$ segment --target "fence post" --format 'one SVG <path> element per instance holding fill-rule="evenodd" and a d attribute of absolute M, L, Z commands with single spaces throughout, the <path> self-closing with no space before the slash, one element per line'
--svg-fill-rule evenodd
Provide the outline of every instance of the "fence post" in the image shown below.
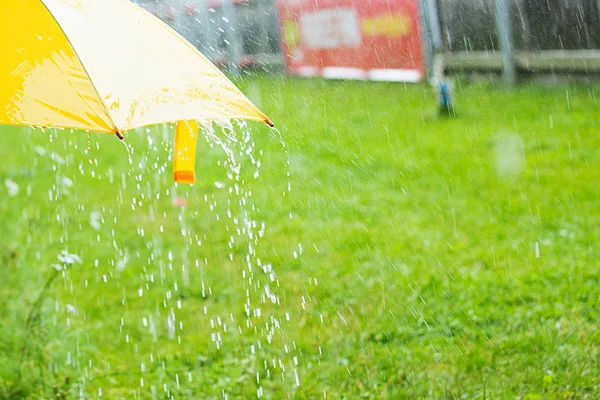
<path fill-rule="evenodd" d="M 227 47 L 228 51 L 228 71 L 234 76 L 239 76 L 241 71 L 240 62 L 242 50 L 240 40 L 240 31 L 238 25 L 235 7 L 233 0 L 223 0 L 223 10 L 227 25 L 226 32 L 226 36 L 229 43 Z"/>
<path fill-rule="evenodd" d="M 285 61 L 286 56 L 282 50 L 281 51 L 284 38 L 282 34 L 283 21 L 278 4 L 276 0 L 270 0 L 269 4 L 274 13 L 274 17 L 277 22 L 279 29 L 276 30 L 277 34 L 273 39 L 277 40 L 279 51 L 277 54 L 279 55 L 279 62 L 281 66 L 281 72 L 285 74 L 286 70 L 286 59 Z"/>
<path fill-rule="evenodd" d="M 597 8 L 597 15 L 599 23 L 600 23 L 600 0 L 596 0 Z"/>
<path fill-rule="evenodd" d="M 503 58 L 503 74 L 505 82 L 509 87 L 514 85 L 516 77 L 516 69 L 510 17 L 510 10 L 508 0 L 495 0 L 495 13 L 498 38 Z"/>
<path fill-rule="evenodd" d="M 421 34 L 423 42 L 428 79 L 431 84 L 436 85 L 440 83 L 443 76 L 443 62 L 442 45 L 441 30 L 439 24 L 439 14 L 436 0 L 419 0 L 421 19 Z"/>

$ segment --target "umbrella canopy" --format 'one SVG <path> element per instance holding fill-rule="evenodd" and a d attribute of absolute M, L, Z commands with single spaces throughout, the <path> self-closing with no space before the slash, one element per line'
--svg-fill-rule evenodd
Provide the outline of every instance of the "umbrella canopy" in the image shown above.
<path fill-rule="evenodd" d="M 115 134 L 121 138 L 126 131 L 139 127 L 169 122 L 177 122 L 175 165 L 184 174 L 174 175 L 177 181 L 192 182 L 197 121 L 204 122 L 241 119 L 270 122 L 208 59 L 167 25 L 137 6 L 125 0 L 1 0 L 0 5 L 0 115 L 0 124 L 80 129 Z M 191 161 L 192 171 L 180 169 L 189 167 Z"/>

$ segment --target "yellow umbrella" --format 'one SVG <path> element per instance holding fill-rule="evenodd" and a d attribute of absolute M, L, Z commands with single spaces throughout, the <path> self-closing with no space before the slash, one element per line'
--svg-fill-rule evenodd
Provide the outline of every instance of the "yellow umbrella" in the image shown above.
<path fill-rule="evenodd" d="M 272 124 L 213 64 L 172 29 L 139 7 L 125 0 L 0 0 L 0 124 L 79 129 L 115 134 L 122 139 L 124 132 L 139 127 L 169 122 L 177 122 L 175 145 L 174 174 L 176 182 L 194 183 L 194 166 L 198 123 L 236 119 L 263 121 Z"/>

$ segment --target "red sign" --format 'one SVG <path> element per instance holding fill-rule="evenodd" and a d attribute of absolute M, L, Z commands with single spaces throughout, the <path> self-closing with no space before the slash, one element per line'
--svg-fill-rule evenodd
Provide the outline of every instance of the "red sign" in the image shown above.
<path fill-rule="evenodd" d="M 282 41 L 287 73 L 295 75 L 337 78 L 416 82 L 424 78 L 424 65 L 419 24 L 418 0 L 277 0 L 281 19 Z"/>

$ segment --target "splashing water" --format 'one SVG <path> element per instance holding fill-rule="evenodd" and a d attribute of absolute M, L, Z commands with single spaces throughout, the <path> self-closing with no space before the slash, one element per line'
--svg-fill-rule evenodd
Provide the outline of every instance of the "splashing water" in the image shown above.
<path fill-rule="evenodd" d="M 253 219 L 253 214 L 256 210 L 252 197 L 252 192 L 248 187 L 242 173 L 244 159 L 249 160 L 253 172 L 252 177 L 257 180 L 260 174 L 261 160 L 256 154 L 254 142 L 246 122 L 236 122 L 236 124 L 224 123 L 218 125 L 218 130 L 211 126 L 203 130 L 204 136 L 209 144 L 219 146 L 227 156 L 223 166 L 227 172 L 227 182 L 219 187 L 228 192 L 226 216 L 232 233 L 229 238 L 228 245 L 231 250 L 229 260 L 233 263 L 238 257 L 244 266 L 239 271 L 245 293 L 244 310 L 245 322 L 238 326 L 238 331 L 244 336 L 254 340 L 248 340 L 247 359 L 252 365 L 252 376 L 256 375 L 257 397 L 263 397 L 265 392 L 260 382 L 265 379 L 274 379 L 274 372 L 280 371 L 282 381 L 286 376 L 286 365 L 292 365 L 296 384 L 300 385 L 297 370 L 291 360 L 289 346 L 286 342 L 282 319 L 276 311 L 281 308 L 281 301 L 277 291 L 281 286 L 273 266 L 261 258 L 257 250 L 260 246 L 260 239 L 264 236 L 266 224 Z M 287 188 L 291 191 L 289 167 L 289 157 L 287 157 L 288 177 Z M 217 339 L 215 344 L 219 346 L 223 343 L 219 332 L 215 332 Z M 247 249 L 238 255 L 234 252 L 235 247 Z M 284 338 L 278 342 L 282 347 L 278 350 L 276 346 L 277 337 Z M 275 131 L 278 135 L 285 149 L 285 144 L 279 131 Z M 217 317 L 218 325 L 220 330 L 221 321 Z"/>
<path fill-rule="evenodd" d="M 128 133 L 129 147 L 127 167 L 102 165 L 107 154 L 104 148 L 102 159 L 93 153 L 100 150 L 100 141 L 81 146 L 84 155 L 94 161 L 78 160 L 71 154 L 56 151 L 38 152 L 54 169 L 58 181 L 50 188 L 48 199 L 54 204 L 60 233 L 48 240 L 76 250 L 82 265 L 76 272 L 62 271 L 62 289 L 56 300 L 54 320 L 57 327 L 74 333 L 77 346 L 68 348 L 68 364 L 63 369 L 78 378 L 74 384 L 82 396 L 110 397 L 112 376 L 131 376 L 131 394 L 138 398 L 176 398 L 211 393 L 224 398 L 253 397 L 268 398 L 282 391 L 294 391 L 301 383 L 298 371 L 301 354 L 294 342 L 288 339 L 285 327 L 294 322 L 281 297 L 284 289 L 261 241 L 267 234 L 267 223 L 260 218 L 262 211 L 257 205 L 253 188 L 260 178 L 263 152 L 258 149 L 246 122 L 203 125 L 198 171 L 210 169 L 211 181 L 203 180 L 191 187 L 173 184 L 169 166 L 174 128 L 167 123 L 157 130 L 141 129 Z M 90 202 L 81 193 L 93 181 L 105 182 L 111 189 L 107 199 Z M 285 197 L 291 190 L 287 148 L 279 131 L 272 130 L 271 135 L 278 139 L 286 153 L 287 181 L 281 193 Z M 206 376 L 204 365 L 223 372 L 223 376 Z M 80 174 L 78 179 L 68 176 L 74 165 Z M 107 343 L 93 343 L 97 337 L 111 338 Z M 128 222 L 133 223 L 134 231 L 125 231 Z M 136 136 L 145 138 L 142 142 L 135 143 Z M 138 360 L 137 365 L 130 365 L 129 360 Z"/>

